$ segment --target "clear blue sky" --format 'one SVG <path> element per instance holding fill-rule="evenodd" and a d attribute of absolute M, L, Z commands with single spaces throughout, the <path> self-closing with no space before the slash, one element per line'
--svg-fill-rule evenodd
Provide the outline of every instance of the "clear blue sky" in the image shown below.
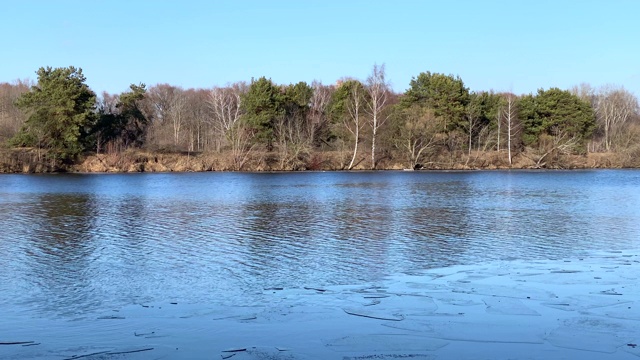
<path fill-rule="evenodd" d="M 75 66 L 83 69 L 90 87 L 95 91 L 122 92 L 132 83 L 144 82 L 148 85 L 163 83 L 186 87 L 208 87 L 265 76 L 277 83 L 319 80 L 326 84 L 347 76 L 365 80 L 374 63 L 386 64 L 387 76 L 396 91 L 404 91 L 413 77 L 425 71 L 459 75 L 472 91 L 489 90 L 529 93 L 541 88 L 558 87 L 566 89 L 583 82 L 593 85 L 617 84 L 640 96 L 640 0 L 470 0 L 396 1 L 324 0 L 246 0 L 5 0 L 0 9 L 0 82 L 24 78 L 36 79 L 35 72 L 41 66 Z"/>

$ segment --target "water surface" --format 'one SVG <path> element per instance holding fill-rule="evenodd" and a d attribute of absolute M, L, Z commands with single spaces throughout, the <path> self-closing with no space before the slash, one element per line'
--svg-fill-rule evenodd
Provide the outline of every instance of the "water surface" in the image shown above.
<path fill-rule="evenodd" d="M 559 259 L 579 256 L 590 251 L 636 249 L 640 244 L 640 170 L 600 171 L 396 172 L 117 174 L 63 175 L 2 175 L 0 179 L 0 308 L 17 316 L 73 319 L 91 316 L 105 309 L 149 302 L 168 301 L 230 305 L 251 302 L 252 297 L 271 287 L 293 288 L 374 282 L 389 275 L 424 269 L 511 259 Z"/>

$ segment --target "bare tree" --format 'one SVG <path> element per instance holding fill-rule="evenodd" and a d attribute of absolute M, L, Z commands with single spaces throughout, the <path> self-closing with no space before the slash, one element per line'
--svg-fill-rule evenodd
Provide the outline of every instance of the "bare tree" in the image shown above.
<path fill-rule="evenodd" d="M 500 138 L 502 130 L 501 127 L 503 114 L 501 108 L 497 113 L 496 117 L 497 127 L 497 138 L 496 147 L 497 152 L 500 152 L 501 138 Z"/>
<path fill-rule="evenodd" d="M 237 121 L 227 132 L 226 135 L 227 139 L 231 146 L 232 164 L 234 171 L 241 171 L 252 155 L 257 144 L 253 141 L 255 137 L 255 131 L 241 121 Z"/>
<path fill-rule="evenodd" d="M 443 126 L 443 122 L 442 118 L 436 117 L 433 110 L 414 105 L 403 111 L 404 122 L 400 127 L 400 132 L 397 138 L 397 147 L 407 151 L 409 161 L 412 169 L 419 168 L 423 163 L 428 152 L 436 146 L 438 142 L 439 129 Z"/>
<path fill-rule="evenodd" d="M 145 97 L 146 106 L 149 113 L 148 115 L 151 120 L 149 131 L 149 143 L 161 148 L 175 146 L 177 145 L 176 140 L 181 124 L 180 116 L 182 116 L 181 111 L 174 108 L 174 106 L 182 106 L 183 101 L 175 99 L 181 96 L 183 90 L 174 86 L 167 84 L 158 84 L 149 88 Z"/>
<path fill-rule="evenodd" d="M 503 116 L 506 127 L 507 135 L 508 160 L 510 167 L 512 164 L 512 155 L 514 139 L 520 132 L 520 125 L 517 118 L 517 111 L 515 101 L 515 96 L 511 93 L 505 94 L 506 100 L 506 105 L 503 112 Z"/>
<path fill-rule="evenodd" d="M 100 117 L 100 121 L 115 122 L 115 117 L 119 112 L 117 105 L 119 101 L 119 95 L 115 94 L 110 94 L 104 90 L 101 95 L 96 98 L 96 109 Z M 119 144 L 115 144 L 119 141 L 115 139 L 110 133 L 114 131 L 112 125 L 114 123 L 102 123 L 100 127 L 94 132 L 96 147 L 95 149 L 97 154 L 99 154 L 106 149 L 106 151 L 111 153 L 116 152 Z"/>
<path fill-rule="evenodd" d="M 372 132 L 371 145 L 371 168 L 376 169 L 376 140 L 379 129 L 385 123 L 389 116 L 383 114 L 389 95 L 389 86 L 385 77 L 385 65 L 378 66 L 377 64 L 374 64 L 372 72 L 367 79 L 367 88 L 368 94 L 367 111 L 371 117 L 369 119 Z"/>
<path fill-rule="evenodd" d="M 27 115 L 15 105 L 15 102 L 23 93 L 28 92 L 33 83 L 28 80 L 17 80 L 11 83 L 0 83 L 0 143 L 12 137 L 17 134 L 27 118 Z"/>
<path fill-rule="evenodd" d="M 574 87 L 569 91 L 578 97 L 582 100 L 593 105 L 596 96 L 596 92 L 594 88 L 590 84 L 586 83 L 582 83 Z"/>
<path fill-rule="evenodd" d="M 489 123 L 481 128 L 478 132 L 477 139 L 477 149 L 478 153 L 485 152 L 489 149 L 493 149 L 495 145 L 495 140 L 496 135 L 495 134 L 496 130 L 492 130 Z"/>
<path fill-rule="evenodd" d="M 580 142 L 579 136 L 575 134 L 571 135 L 566 131 L 558 129 L 554 129 L 549 141 L 548 142 L 549 136 L 545 135 L 541 138 L 541 146 L 545 152 L 541 154 L 536 162 L 536 168 L 546 167 L 546 160 L 549 155 L 554 153 L 563 154 L 571 154 L 579 146 Z"/>
<path fill-rule="evenodd" d="M 298 162 L 301 155 L 309 153 L 313 142 L 313 131 L 311 131 L 309 126 L 299 119 L 294 115 L 288 117 L 285 113 L 278 116 L 274 125 L 274 129 L 278 145 L 280 164 L 280 169 L 285 170 L 289 167 L 296 169 L 301 165 Z"/>
<path fill-rule="evenodd" d="M 360 83 L 356 81 L 350 89 L 349 97 L 347 103 L 347 108 L 349 116 L 343 119 L 344 127 L 354 136 L 354 148 L 352 157 L 349 165 L 347 169 L 350 170 L 353 168 L 357 154 L 360 135 L 364 122 L 361 116 L 362 106 L 363 108 L 364 97 L 363 90 Z"/>
<path fill-rule="evenodd" d="M 153 113 L 153 117 L 156 122 L 161 123 L 168 121 L 168 115 L 175 88 L 168 84 L 158 84 L 149 88 L 147 92 L 147 97 L 150 103 L 150 109 Z"/>
<path fill-rule="evenodd" d="M 230 147 L 232 164 L 233 169 L 237 171 L 241 170 L 250 158 L 254 151 L 256 144 L 254 140 L 256 136 L 255 131 L 245 124 L 242 118 L 243 113 L 241 100 L 242 94 L 246 92 L 248 88 L 247 84 L 243 82 L 238 82 L 223 88 L 217 87 L 210 91 L 208 103 L 211 110 L 212 118 L 212 122 L 217 134 L 225 139 L 225 144 Z M 218 144 L 218 151 L 222 147 Z"/>
<path fill-rule="evenodd" d="M 311 132 L 311 136 L 314 142 L 320 142 L 325 141 L 326 133 L 329 131 L 330 121 L 327 115 L 327 108 L 334 90 L 333 86 L 327 86 L 318 81 L 314 80 L 311 85 L 313 89 L 313 95 L 311 99 L 310 107 L 308 116 L 309 128 Z"/>
<path fill-rule="evenodd" d="M 614 140 L 620 133 L 626 123 L 638 110 L 638 101 L 636 97 L 622 87 L 607 86 L 602 88 L 595 97 L 595 108 L 597 119 L 597 123 L 603 133 L 606 152 L 612 149 Z"/>
<path fill-rule="evenodd" d="M 468 155 L 466 160 L 465 165 L 470 161 L 473 141 L 473 135 L 479 122 L 480 116 L 480 110 L 477 104 L 473 101 L 467 105 L 465 112 L 465 117 L 467 121 L 468 145 Z"/>
<path fill-rule="evenodd" d="M 219 138 L 227 139 L 232 147 L 238 142 L 230 138 L 236 139 L 234 134 L 229 138 L 230 132 L 237 124 L 242 114 L 241 107 L 241 96 L 247 89 L 246 83 L 236 83 L 223 88 L 217 86 L 211 90 L 208 103 L 212 113 L 212 124 Z M 218 140 L 217 149 L 219 152 L 221 145 Z"/>
<path fill-rule="evenodd" d="M 624 152 L 629 153 L 634 153 L 634 150 L 638 152 L 635 154 L 640 154 L 640 118 L 638 122 L 630 121 L 628 125 L 625 127 L 625 131 L 621 132 L 617 139 L 617 143 L 620 149 L 624 149 Z M 634 156 L 636 161 L 640 159 Z"/>
<path fill-rule="evenodd" d="M 174 88 L 173 95 L 170 100 L 169 115 L 171 122 L 173 130 L 173 140 L 175 148 L 178 149 L 180 145 L 180 137 L 185 115 L 187 100 L 185 95 L 185 91 L 181 88 Z"/>
<path fill-rule="evenodd" d="M 209 107 L 207 102 L 209 98 L 210 91 L 205 89 L 190 89 L 185 92 L 186 100 L 186 110 L 185 114 L 186 124 L 185 122 L 187 137 L 187 151 L 199 151 L 204 150 L 206 129 L 209 120 L 211 116 Z"/>

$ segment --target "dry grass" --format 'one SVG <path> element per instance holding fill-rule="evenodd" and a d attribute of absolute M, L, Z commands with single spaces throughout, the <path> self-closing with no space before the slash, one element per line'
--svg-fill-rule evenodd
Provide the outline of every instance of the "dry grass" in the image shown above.
<path fill-rule="evenodd" d="M 9 173 L 42 173 L 59 171 L 82 172 L 176 172 L 229 171 L 236 169 L 230 153 L 199 153 L 155 152 L 132 150 L 116 154 L 107 154 L 89 155 L 74 165 L 61 167 L 46 160 L 42 153 L 34 149 L 0 149 L 0 172 Z M 462 152 L 454 154 L 445 153 L 433 155 L 422 164 L 425 169 L 440 170 L 491 169 L 536 169 L 537 154 L 533 152 L 518 153 L 513 158 L 510 167 L 506 152 L 491 152 L 472 152 L 471 156 Z M 255 151 L 241 170 L 245 171 L 291 171 L 314 170 L 345 170 L 345 154 L 340 151 L 317 152 L 306 155 L 290 162 L 283 168 L 276 152 L 259 152 Z M 566 155 L 558 154 L 548 158 L 544 164 L 544 168 L 557 169 L 607 168 L 640 168 L 640 146 L 620 153 L 591 153 L 587 155 Z M 408 162 L 403 160 L 401 154 L 383 156 L 378 163 L 377 170 L 399 170 L 408 167 Z M 370 168 L 369 153 L 358 154 L 354 170 L 366 170 Z"/>

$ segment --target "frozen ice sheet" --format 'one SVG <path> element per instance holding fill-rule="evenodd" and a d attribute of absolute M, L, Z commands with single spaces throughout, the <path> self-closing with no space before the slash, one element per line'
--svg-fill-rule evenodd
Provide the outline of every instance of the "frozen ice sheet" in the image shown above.
<path fill-rule="evenodd" d="M 530 286 L 522 286 L 516 283 L 511 283 L 511 286 L 505 285 L 500 285 L 477 283 L 450 283 L 453 292 L 491 296 L 507 297 L 517 299 L 524 299 L 547 300 L 555 298 L 557 297 L 554 293 L 538 288 Z"/>
<path fill-rule="evenodd" d="M 605 353 L 614 353 L 625 344 L 625 340 L 613 334 L 605 332 L 599 332 L 581 329 L 580 331 L 573 327 L 564 326 L 553 330 L 547 337 L 548 341 L 555 346 L 566 348 Z"/>
<path fill-rule="evenodd" d="M 627 360 L 640 358 L 640 262 L 634 252 L 597 254 L 579 259 L 528 261 L 499 261 L 485 264 L 459 266 L 394 275 L 374 283 L 324 286 L 320 284 L 303 288 L 246 289 L 249 296 L 230 303 L 198 304 L 182 303 L 178 297 L 114 309 L 101 309 L 93 316 L 77 319 L 37 319 L 21 313 L 3 314 L 3 324 L 0 328 L 0 340 L 36 341 L 37 346 L 0 346 L 0 359 L 52 359 L 104 351 L 131 350 L 154 347 L 154 351 L 116 355 L 127 359 L 170 358 L 212 359 L 222 355 L 222 350 L 237 346 L 246 347 L 245 351 L 233 353 L 232 359 L 348 359 L 352 360 L 409 358 L 422 359 L 550 359 Z M 117 316 L 123 319 L 95 319 L 100 316 Z M 344 308 L 357 315 L 346 314 Z"/>
<path fill-rule="evenodd" d="M 274 347 L 250 347 L 248 348 L 241 348 L 244 350 L 232 352 L 221 352 L 221 359 L 244 360 L 296 360 L 311 359 L 307 355 L 284 348 Z"/>
<path fill-rule="evenodd" d="M 484 297 L 483 300 L 486 305 L 486 311 L 493 314 L 510 315 L 537 316 L 541 314 L 526 305 L 521 301 L 517 299 L 510 298 L 504 297 Z"/>
<path fill-rule="evenodd" d="M 429 336 L 433 336 L 445 340 L 450 340 L 470 342 L 498 343 L 542 344 L 544 340 L 544 330 L 535 326 L 523 326 L 522 322 L 508 319 L 486 319 L 479 321 L 476 319 L 454 319 L 456 320 L 438 321 L 432 321 L 431 325 L 434 330 Z"/>
<path fill-rule="evenodd" d="M 393 353 L 391 354 L 373 354 L 353 356 L 346 356 L 341 359 L 346 360 L 374 360 L 397 359 L 426 360 L 430 360 L 437 359 L 437 356 L 429 354 L 423 354 L 401 353 Z"/>
<path fill-rule="evenodd" d="M 631 303 L 631 301 L 623 298 L 599 295 L 575 295 L 567 297 L 555 299 L 552 301 L 540 303 L 545 306 L 566 311 L 578 311 L 585 310 L 618 306 Z"/>
<path fill-rule="evenodd" d="M 393 321 L 400 321 L 404 320 L 404 315 L 396 313 L 392 313 L 388 311 L 380 310 L 371 310 L 368 308 L 343 308 L 343 311 L 347 314 L 355 316 L 374 319 L 378 320 Z"/>
<path fill-rule="evenodd" d="M 367 352 L 376 351 L 401 351 L 405 352 L 434 351 L 447 345 L 449 342 L 443 340 L 420 336 L 399 334 L 368 334 L 366 335 L 351 335 L 343 337 L 330 339 L 325 341 L 326 346 L 338 352 L 348 352 L 363 351 Z"/>
<path fill-rule="evenodd" d="M 606 307 L 592 308 L 588 310 L 587 314 L 599 315 L 616 319 L 621 319 L 638 321 L 638 327 L 640 330 L 640 304 L 639 300 L 634 302 L 627 302 L 619 304 Z"/>

